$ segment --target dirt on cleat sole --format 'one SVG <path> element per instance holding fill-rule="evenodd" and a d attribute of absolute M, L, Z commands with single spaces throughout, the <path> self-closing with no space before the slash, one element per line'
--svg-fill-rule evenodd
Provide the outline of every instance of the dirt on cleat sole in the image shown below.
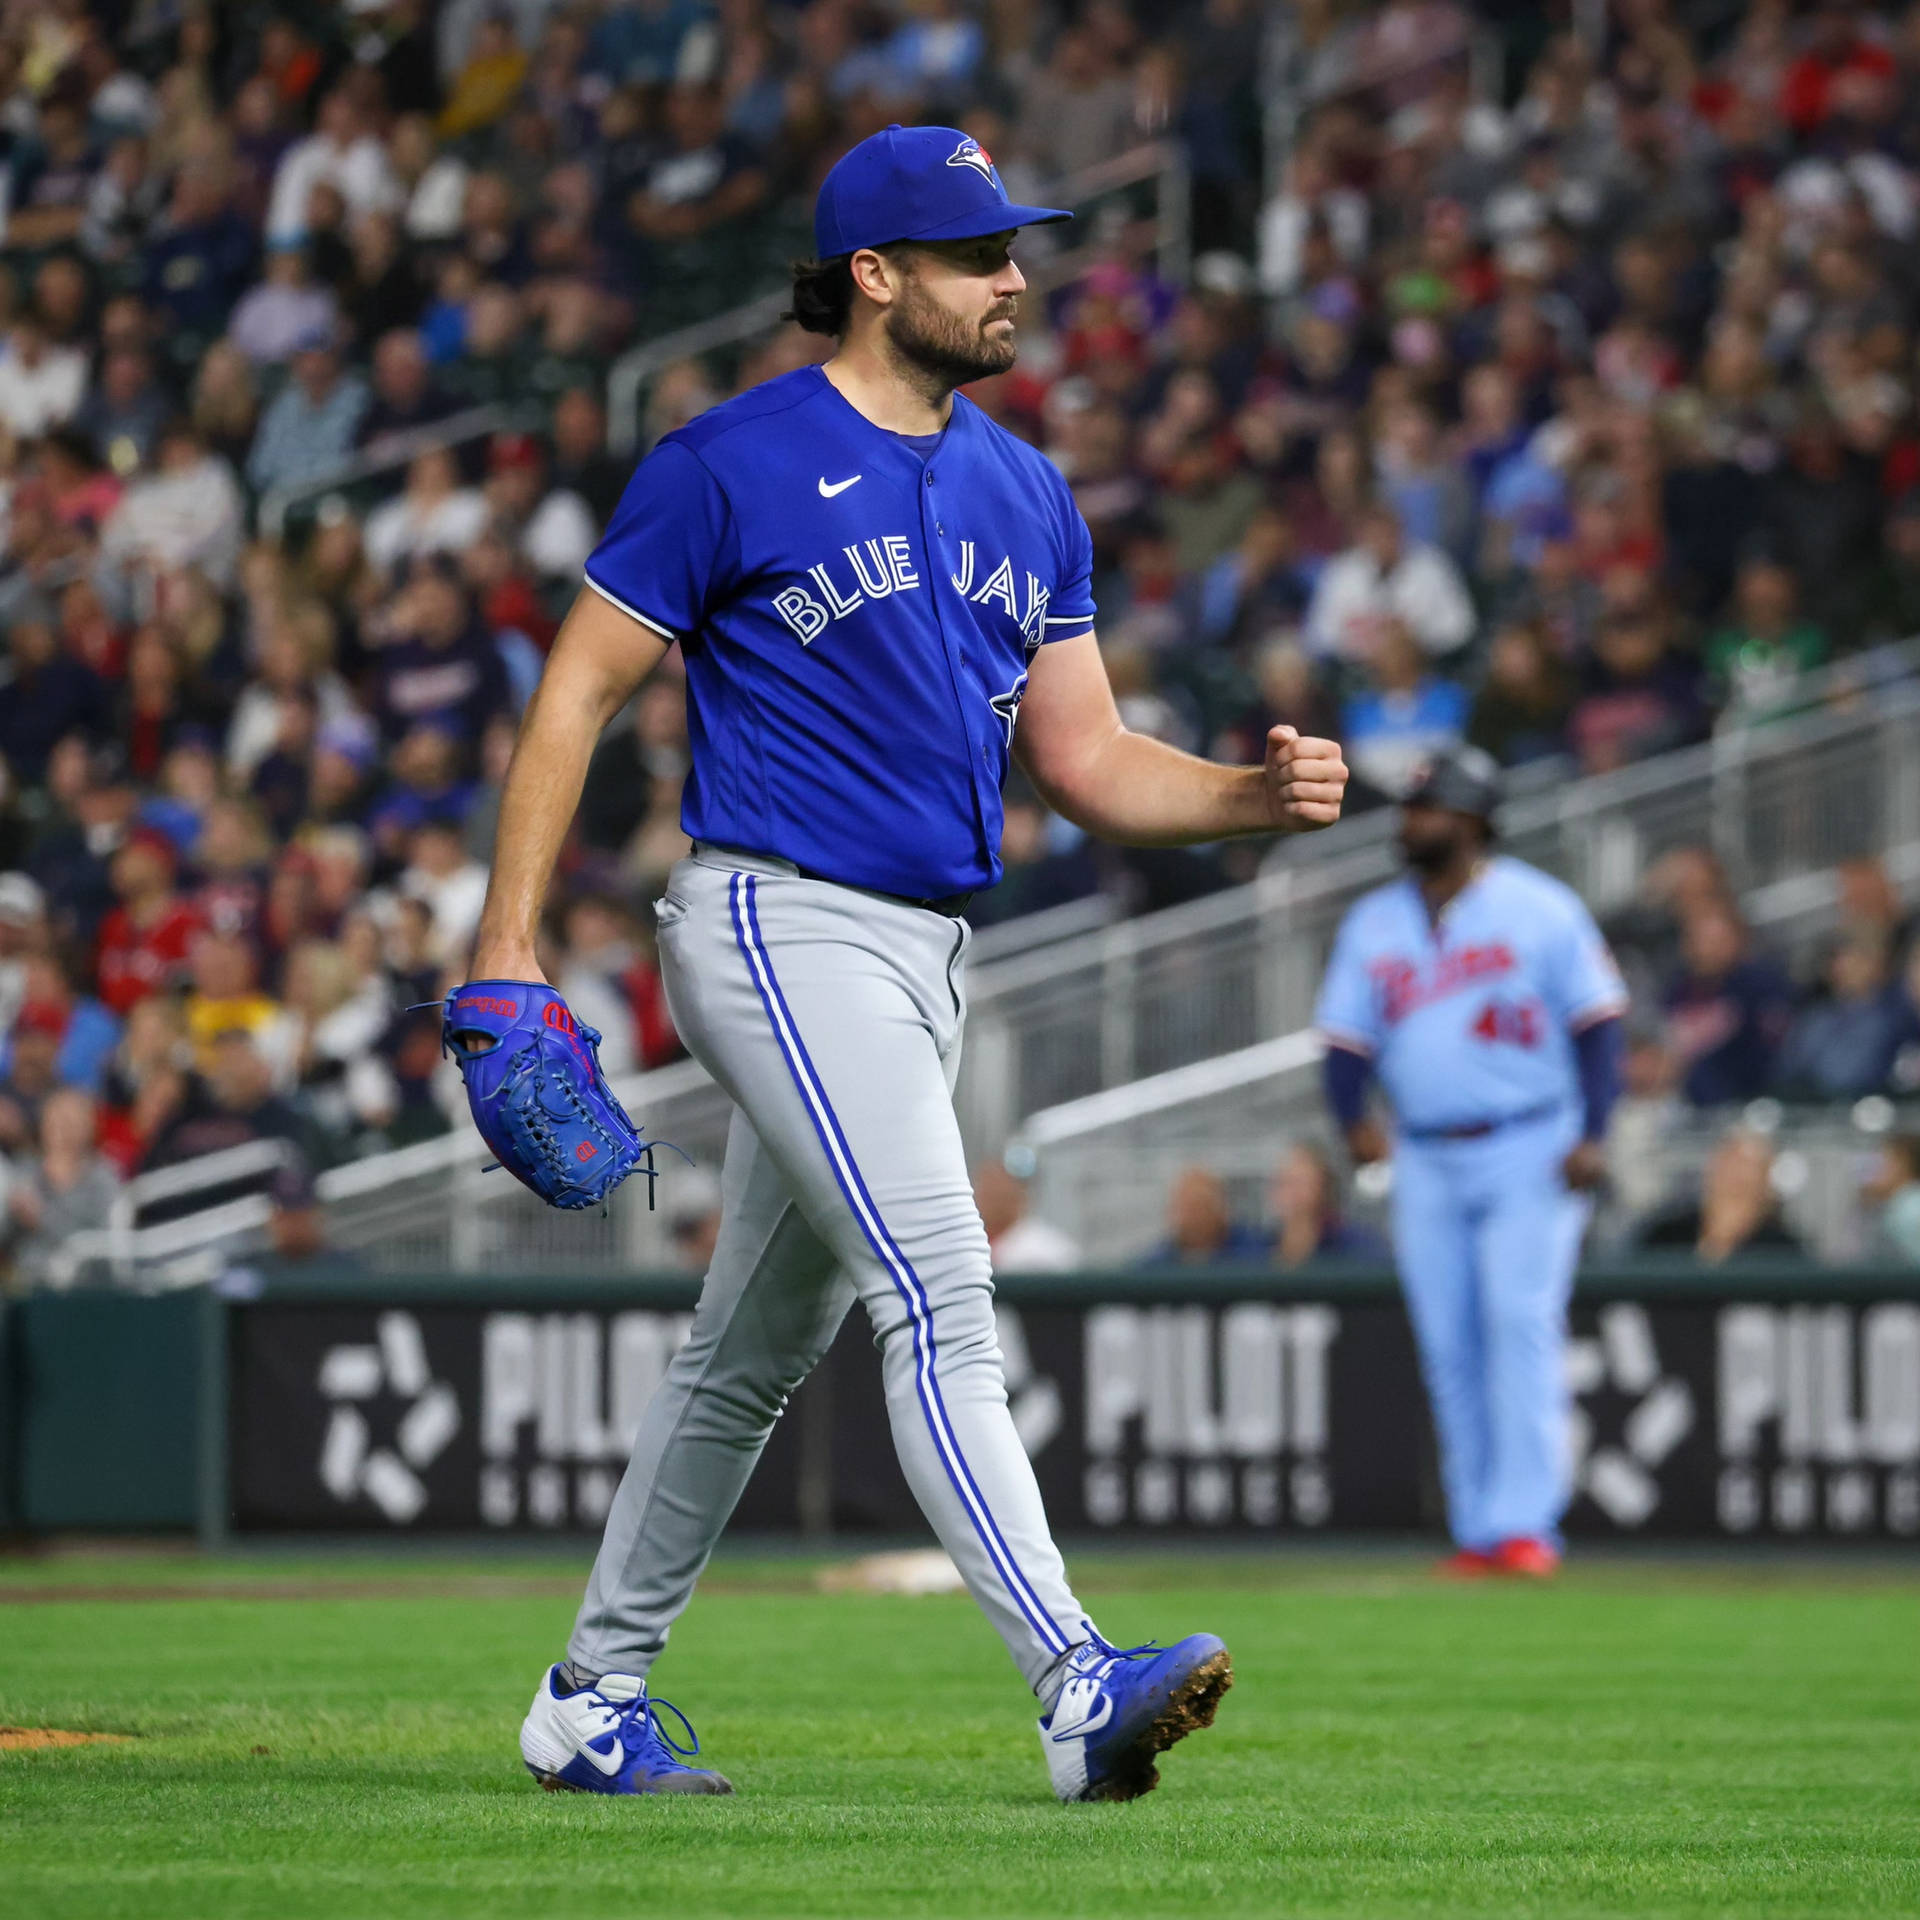
<path fill-rule="evenodd" d="M 1232 1685 L 1231 1655 L 1224 1649 L 1197 1667 L 1168 1699 L 1164 1707 L 1117 1766 L 1087 1797 L 1098 1802 L 1124 1802 L 1143 1796 L 1160 1784 L 1155 1758 L 1189 1734 L 1212 1725 L 1222 1696 Z"/>

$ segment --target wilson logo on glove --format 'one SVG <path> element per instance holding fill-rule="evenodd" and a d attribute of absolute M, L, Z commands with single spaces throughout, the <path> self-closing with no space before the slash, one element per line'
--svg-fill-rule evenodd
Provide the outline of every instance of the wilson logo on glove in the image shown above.
<path fill-rule="evenodd" d="M 560 996 L 547 987 L 530 983 L 487 981 L 457 987 L 444 1001 L 442 1044 L 460 1066 L 474 1123 L 501 1166 L 552 1206 L 574 1210 L 603 1204 L 616 1186 L 637 1169 L 648 1179 L 648 1206 L 654 1205 L 654 1149 L 614 1097 L 598 1062 L 599 1032 L 578 1024 Z"/>

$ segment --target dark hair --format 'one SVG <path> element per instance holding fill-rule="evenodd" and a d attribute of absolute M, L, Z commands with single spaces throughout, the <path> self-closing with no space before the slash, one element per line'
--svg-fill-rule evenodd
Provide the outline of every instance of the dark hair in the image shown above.
<path fill-rule="evenodd" d="M 847 331 L 854 291 L 849 254 L 820 261 L 799 261 L 792 264 L 793 293 L 791 306 L 780 318 L 794 322 L 806 331 L 839 338 Z M 871 249 L 896 262 L 906 247 L 903 242 Z"/>
<path fill-rule="evenodd" d="M 822 261 L 795 261 L 791 267 L 793 287 L 791 307 L 780 317 L 792 321 L 805 331 L 838 338 L 847 330 L 853 294 L 849 254 Z"/>

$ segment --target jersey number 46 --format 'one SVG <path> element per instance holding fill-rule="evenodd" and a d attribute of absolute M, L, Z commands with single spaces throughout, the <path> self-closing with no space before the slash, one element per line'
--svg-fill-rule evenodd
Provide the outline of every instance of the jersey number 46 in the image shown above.
<path fill-rule="evenodd" d="M 1539 1045 L 1542 1029 L 1541 1010 L 1531 1002 L 1506 1002 L 1495 1000 L 1486 1005 L 1471 1027 L 1474 1036 L 1486 1042 L 1531 1048 Z"/>

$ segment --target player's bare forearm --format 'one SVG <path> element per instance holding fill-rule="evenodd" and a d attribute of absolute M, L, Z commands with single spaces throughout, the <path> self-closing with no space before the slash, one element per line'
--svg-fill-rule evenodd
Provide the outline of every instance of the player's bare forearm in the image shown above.
<path fill-rule="evenodd" d="M 1313 831 L 1338 819 L 1348 774 L 1336 743 L 1302 738 L 1292 728 L 1276 727 L 1269 734 L 1263 766 L 1228 768 L 1127 730 L 1117 711 L 1093 634 L 1089 634 L 1043 647 L 1033 660 L 1014 739 L 1014 753 L 1047 804 L 1097 837 L 1134 845 L 1181 845 L 1251 834 Z"/>
<path fill-rule="evenodd" d="M 535 939 L 553 869 L 580 798 L 588 765 L 600 732 L 665 654 L 668 643 L 589 589 L 583 589 L 564 623 L 523 721 L 503 793 L 492 871 L 470 970 L 475 978 L 539 979 Z"/>

